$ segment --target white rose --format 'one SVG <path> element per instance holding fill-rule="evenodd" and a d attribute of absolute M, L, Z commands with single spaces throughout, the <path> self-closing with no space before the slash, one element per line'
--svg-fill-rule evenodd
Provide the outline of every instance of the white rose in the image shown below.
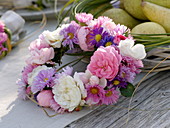
<path fill-rule="evenodd" d="M 56 30 L 52 32 L 51 32 L 47 30 L 48 31 L 44 31 L 42 34 L 47 42 L 52 46 L 55 48 L 60 48 L 61 47 L 61 43 L 64 37 L 61 35 L 60 35 L 58 30 Z"/>
<path fill-rule="evenodd" d="M 82 96 L 82 98 L 86 98 L 87 96 L 87 92 L 84 86 L 84 84 L 80 78 L 80 77 L 79 73 L 75 72 L 74 77 L 75 82 L 76 80 L 77 85 L 79 88 L 81 92 Z"/>
<path fill-rule="evenodd" d="M 127 40 L 121 40 L 118 47 L 119 47 L 120 51 L 120 52 L 122 55 L 132 57 L 136 59 L 144 59 L 146 55 L 145 49 L 144 45 L 140 44 L 133 45 L 136 43 L 134 41 L 130 39 L 125 39 Z"/>
<path fill-rule="evenodd" d="M 34 78 L 36 77 L 41 70 L 44 70 L 49 69 L 47 66 L 43 65 L 44 66 L 39 66 L 34 69 L 33 70 L 32 72 L 28 74 L 28 82 L 29 86 L 31 86 Z"/>
<path fill-rule="evenodd" d="M 81 102 L 81 94 L 80 90 L 76 84 L 76 83 L 72 77 L 67 75 L 62 75 L 64 76 L 61 76 L 56 84 L 56 85 L 53 86 L 53 90 L 52 90 L 53 92 L 55 101 L 63 108 L 68 109 L 68 111 L 73 111 Z"/>

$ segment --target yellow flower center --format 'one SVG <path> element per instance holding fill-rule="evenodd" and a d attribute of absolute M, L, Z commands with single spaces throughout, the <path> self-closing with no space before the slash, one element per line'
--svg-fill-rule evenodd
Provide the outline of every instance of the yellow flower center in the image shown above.
<path fill-rule="evenodd" d="M 114 80 L 113 83 L 113 85 L 119 85 L 120 83 L 120 81 L 116 80 Z"/>
<path fill-rule="evenodd" d="M 74 34 L 72 33 L 68 33 L 68 37 L 69 35 L 70 39 L 73 39 L 74 38 Z"/>
<path fill-rule="evenodd" d="M 112 42 L 107 42 L 105 45 L 106 47 L 112 45 Z"/>
<path fill-rule="evenodd" d="M 108 91 L 105 95 L 107 97 L 111 96 L 113 94 L 112 91 Z"/>
<path fill-rule="evenodd" d="M 44 81 L 45 82 L 49 79 L 47 78 L 45 78 Z"/>
<path fill-rule="evenodd" d="M 122 73 L 122 77 L 125 78 L 126 77 L 126 73 Z"/>
<path fill-rule="evenodd" d="M 97 94 L 99 92 L 98 88 L 94 87 L 90 89 L 90 92 L 93 94 Z"/>
<path fill-rule="evenodd" d="M 98 35 L 95 35 L 95 39 L 98 43 L 101 39 L 102 37 L 100 34 L 96 34 Z"/>

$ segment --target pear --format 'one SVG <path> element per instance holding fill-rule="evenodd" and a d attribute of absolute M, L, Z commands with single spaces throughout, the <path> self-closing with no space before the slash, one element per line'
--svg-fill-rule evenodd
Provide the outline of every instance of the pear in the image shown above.
<path fill-rule="evenodd" d="M 111 9 L 110 9 L 106 11 L 102 14 L 102 16 L 106 16 L 112 19 L 114 23 L 115 22 L 117 24 L 122 24 L 130 28 L 132 28 L 138 24 L 141 23 L 141 22 L 135 19 L 131 16 L 125 11 L 123 9 L 117 8 L 113 8 Z"/>
<path fill-rule="evenodd" d="M 164 7 L 148 2 L 142 2 L 142 6 L 141 6 L 144 13 L 150 21 L 152 21 L 158 23 L 164 27 L 166 31 L 166 32 L 170 33 L 170 9 Z"/>
<path fill-rule="evenodd" d="M 160 25 L 158 23 L 152 22 L 144 22 L 146 23 L 142 23 L 134 27 L 131 32 L 133 33 L 140 34 L 159 34 L 166 33 L 165 29 Z"/>
<path fill-rule="evenodd" d="M 142 10 L 141 5 L 142 0 L 124 0 L 124 7 L 126 11 L 134 17 L 141 20 L 147 20 L 147 17 L 143 14 Z"/>
<path fill-rule="evenodd" d="M 143 0 L 124 0 L 124 6 L 126 11 L 134 17 L 138 19 L 145 20 L 147 20 L 147 18 L 144 14 L 142 10 L 141 4 Z M 157 4 L 158 5 L 165 7 L 170 8 L 170 0 L 145 0 L 145 1 Z"/>

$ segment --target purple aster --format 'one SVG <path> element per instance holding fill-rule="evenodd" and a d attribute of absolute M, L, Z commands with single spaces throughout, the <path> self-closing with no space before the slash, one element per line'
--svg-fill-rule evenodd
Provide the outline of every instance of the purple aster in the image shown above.
<path fill-rule="evenodd" d="M 107 87 L 110 88 L 118 88 L 116 87 L 121 88 L 126 88 L 127 84 L 127 82 L 125 82 L 123 78 L 119 77 L 115 77 L 112 81 L 108 81 L 107 83 Z"/>
<path fill-rule="evenodd" d="M 0 55 L 5 51 L 9 50 L 6 48 L 5 48 L 1 43 L 0 46 Z"/>
<path fill-rule="evenodd" d="M 76 22 L 72 21 L 69 26 L 65 28 L 62 30 L 61 30 L 60 34 L 64 36 L 64 41 L 62 43 L 63 46 L 67 46 L 67 44 L 70 48 L 70 49 L 74 48 L 73 43 L 76 44 L 78 44 L 77 31 L 78 31 L 80 27 Z"/>
<path fill-rule="evenodd" d="M 100 47 L 101 46 L 103 42 L 102 41 L 105 37 L 106 36 L 110 35 L 105 31 L 103 33 L 103 28 L 101 27 L 99 28 L 97 28 L 93 30 L 90 34 L 90 41 L 91 39 L 90 44 L 96 46 L 96 47 Z"/>
<path fill-rule="evenodd" d="M 38 92 L 38 91 L 42 91 L 45 87 L 50 87 L 50 88 L 54 86 L 55 82 L 55 80 L 57 76 L 55 75 L 56 73 L 55 69 L 50 68 L 50 69 L 40 71 L 36 77 L 34 78 L 31 88 L 31 90 L 34 94 Z"/>
<path fill-rule="evenodd" d="M 112 45 L 117 45 L 113 42 L 114 38 L 113 36 L 106 35 L 108 36 L 103 37 L 105 38 L 101 40 L 101 42 L 100 46 L 105 46 L 106 47 Z"/>
<path fill-rule="evenodd" d="M 3 42 L 7 41 L 8 36 L 7 35 L 7 34 L 3 32 L 1 33 L 0 34 L 0 44 L 5 43 Z"/>

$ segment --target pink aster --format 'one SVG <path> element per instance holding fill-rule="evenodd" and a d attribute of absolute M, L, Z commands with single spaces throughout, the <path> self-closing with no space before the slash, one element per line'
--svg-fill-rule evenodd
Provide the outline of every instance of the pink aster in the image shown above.
<path fill-rule="evenodd" d="M 122 58 L 121 57 L 121 56 L 115 48 L 111 46 L 105 47 L 101 46 L 101 47 L 97 49 L 97 52 L 96 50 L 91 58 L 90 63 L 87 67 L 88 70 L 94 75 L 95 75 L 100 78 L 104 78 L 109 80 L 113 80 L 117 74 L 119 70 L 119 66 Z"/>
<path fill-rule="evenodd" d="M 106 90 L 105 89 L 105 94 L 103 99 L 102 100 L 102 104 L 110 105 L 117 102 L 119 97 L 119 92 L 117 91 L 113 88 L 112 89 Z"/>
<path fill-rule="evenodd" d="M 97 104 L 103 99 L 105 92 L 103 88 L 104 87 L 102 87 L 99 85 L 88 85 L 86 89 L 87 91 L 87 96 L 86 100 L 87 104 L 91 105 L 96 104 Z"/>
<path fill-rule="evenodd" d="M 32 42 L 31 43 L 29 47 L 29 50 L 32 51 L 36 49 L 41 50 L 39 49 L 45 48 L 49 48 L 50 46 L 45 40 L 37 39 Z"/>
<path fill-rule="evenodd" d="M 9 50 L 6 48 L 5 48 L 1 43 L 0 46 L 0 55 L 5 51 Z"/>
<path fill-rule="evenodd" d="M 22 77 L 26 84 L 27 83 L 28 85 L 28 74 L 32 72 L 34 68 L 35 68 L 39 65 L 35 65 L 27 64 L 29 65 L 25 66 L 22 72 Z"/>
<path fill-rule="evenodd" d="M 93 19 L 93 15 L 91 14 L 81 13 L 77 13 L 75 16 L 78 21 L 82 23 L 85 23 Z"/>
<path fill-rule="evenodd" d="M 26 61 L 27 64 L 43 64 L 49 61 L 54 58 L 54 50 L 51 46 L 50 48 L 45 48 L 39 49 L 41 50 L 36 49 L 30 52 L 31 55 L 30 56 Z"/>
<path fill-rule="evenodd" d="M 4 32 L 5 25 L 1 20 L 0 23 L 0 32 Z"/>
<path fill-rule="evenodd" d="M 5 43 L 3 42 L 7 41 L 8 36 L 6 36 L 8 35 L 4 32 L 1 33 L 0 31 L 0 44 Z"/>
<path fill-rule="evenodd" d="M 50 101 L 50 106 L 55 112 L 60 113 L 60 114 L 65 112 L 65 109 L 64 108 L 60 108 L 62 107 L 53 99 L 51 100 Z"/>
<path fill-rule="evenodd" d="M 93 28 L 93 29 L 101 27 L 105 22 L 110 22 L 113 20 L 109 18 L 104 16 L 101 16 L 96 19 L 92 20 L 87 23 L 89 27 Z"/>

